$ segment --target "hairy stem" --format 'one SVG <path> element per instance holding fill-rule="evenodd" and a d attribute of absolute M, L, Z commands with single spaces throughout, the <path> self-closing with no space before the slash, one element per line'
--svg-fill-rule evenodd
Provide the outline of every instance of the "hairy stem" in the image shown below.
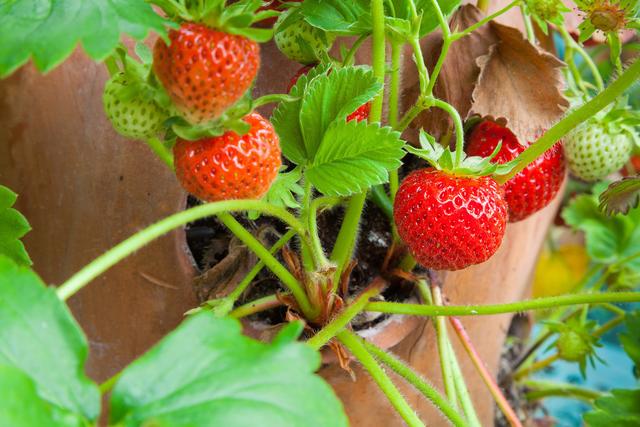
<path fill-rule="evenodd" d="M 455 155 L 455 165 L 458 166 L 462 159 L 462 155 L 464 147 L 464 133 L 462 120 L 457 110 L 451 105 L 439 99 L 433 98 L 432 101 L 433 105 L 445 111 L 450 115 L 454 122 L 455 130 L 456 134 Z"/>
<path fill-rule="evenodd" d="M 541 310 L 564 306 L 586 304 L 634 302 L 640 302 L 640 292 L 601 292 L 603 293 L 573 294 L 552 297 L 548 297 L 503 304 L 487 305 L 447 306 L 427 306 L 419 304 L 413 304 L 389 302 L 371 302 L 365 307 L 366 311 L 423 316 L 456 316 L 489 315 L 519 312 L 533 310 Z"/>
<path fill-rule="evenodd" d="M 234 302 L 238 299 L 251 283 L 254 279 L 262 270 L 265 266 L 264 260 L 260 260 L 249 272 L 232 292 L 228 296 L 227 298 Z M 269 253 L 274 256 L 295 234 L 292 230 L 288 230 L 271 248 Z"/>
<path fill-rule="evenodd" d="M 153 137 L 146 140 L 147 144 L 156 155 L 173 171 L 174 169 L 174 160 L 172 152 L 156 137 Z"/>
<path fill-rule="evenodd" d="M 449 402 L 445 396 L 441 395 L 437 389 L 417 373 L 409 366 L 397 357 L 392 354 L 385 351 L 371 343 L 365 340 L 361 340 L 367 350 L 377 359 L 381 362 L 386 365 L 403 378 L 424 396 L 431 401 L 436 408 L 456 427 L 464 427 L 468 425 L 464 419 Z"/>
<path fill-rule="evenodd" d="M 535 362 L 528 366 L 518 370 L 513 375 L 513 379 L 517 381 L 518 380 L 527 377 L 533 373 L 546 368 L 559 359 L 559 355 L 560 354 L 556 353 L 544 359 Z"/>
<path fill-rule="evenodd" d="M 264 297 L 260 298 L 238 307 L 233 310 L 229 313 L 229 316 L 235 318 L 242 318 L 250 315 L 256 313 L 270 309 L 276 307 L 281 306 L 282 304 L 276 295 L 269 295 Z"/>
<path fill-rule="evenodd" d="M 457 317 L 449 317 L 450 322 L 457 334 L 459 339 L 477 371 L 493 397 L 497 404 L 512 427 L 523 427 L 518 417 L 503 394 L 486 367 L 475 348 L 462 322 Z"/>
<path fill-rule="evenodd" d="M 444 317 L 439 316 L 435 318 L 434 326 L 436 331 L 438 352 L 439 356 L 441 369 L 445 392 L 449 400 L 455 408 L 457 405 L 457 394 L 452 369 L 451 356 L 449 352 L 448 336 Z M 432 286 L 431 290 L 433 302 L 437 305 L 442 305 L 442 299 L 439 286 Z"/>
<path fill-rule="evenodd" d="M 68 299 L 91 281 L 117 263 L 157 238 L 178 227 L 202 218 L 225 212 L 233 212 L 251 210 L 257 211 L 263 214 L 276 217 L 291 227 L 297 234 L 303 234 L 307 231 L 296 218 L 284 209 L 273 206 L 263 201 L 251 200 L 232 200 L 211 203 L 197 206 L 170 216 L 156 223 L 133 235 L 104 253 L 77 272 L 57 289 L 57 295 L 63 300 Z"/>
<path fill-rule="evenodd" d="M 492 14 L 486 17 L 474 24 L 459 32 L 452 33 L 450 37 L 451 37 L 452 41 L 455 41 L 470 34 L 474 31 L 481 27 L 510 10 L 512 8 L 521 4 L 522 0 L 516 0 L 503 8 Z"/>
<path fill-rule="evenodd" d="M 548 397 L 567 397 L 575 399 L 579 399 L 589 403 L 603 395 L 598 391 L 584 388 L 568 383 L 561 383 L 549 381 L 527 380 L 522 382 L 530 390 L 525 395 L 528 400 L 537 400 Z"/>
<path fill-rule="evenodd" d="M 321 348 L 333 338 L 350 323 L 351 320 L 361 312 L 363 308 L 369 301 L 373 297 L 379 294 L 382 290 L 381 286 L 374 286 L 376 285 L 370 287 L 359 295 L 353 302 L 343 309 L 341 313 L 337 315 L 334 319 L 322 328 L 317 334 L 310 338 L 307 342 L 308 345 L 317 350 Z"/>
<path fill-rule="evenodd" d="M 356 358 L 368 372 L 392 405 L 404 420 L 410 427 L 419 427 L 424 425 L 385 372 L 378 364 L 375 359 L 366 349 L 358 337 L 354 333 L 347 330 L 343 330 L 336 336 L 340 341 Z"/>
<path fill-rule="evenodd" d="M 536 38 L 531 19 L 524 4 L 521 4 L 520 7 L 527 38 L 530 43 L 535 44 L 536 42 Z"/>
<path fill-rule="evenodd" d="M 312 307 L 306 294 L 303 286 L 269 251 L 228 212 L 218 213 L 218 217 L 224 225 L 264 262 L 267 267 L 271 270 L 292 293 L 306 317 L 312 320 L 318 315 L 319 308 Z"/>
<path fill-rule="evenodd" d="M 496 180 L 500 183 L 504 183 L 521 171 L 534 161 L 551 147 L 571 130 L 594 115 L 615 100 L 640 77 L 640 59 L 636 59 L 620 76 L 603 91 L 581 106 L 573 111 L 546 132 L 533 144 L 518 156 L 518 164 L 509 174 L 496 176 Z"/>

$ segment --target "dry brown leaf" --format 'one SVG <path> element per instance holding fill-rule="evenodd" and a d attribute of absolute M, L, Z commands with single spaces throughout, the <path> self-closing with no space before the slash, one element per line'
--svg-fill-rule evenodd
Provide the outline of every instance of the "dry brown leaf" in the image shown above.
<path fill-rule="evenodd" d="M 192 285 L 200 302 L 204 302 L 211 299 L 223 298 L 233 291 L 238 284 L 246 275 L 257 262 L 256 256 L 244 245 L 237 238 L 233 237 L 229 243 L 228 254 L 219 262 L 200 275 L 193 279 Z M 276 230 L 271 227 L 263 227 L 256 232 L 258 240 L 270 246 L 279 236 Z"/>
<path fill-rule="evenodd" d="M 498 40 L 489 26 L 485 25 L 467 36 L 453 43 L 450 48 L 434 89 L 434 95 L 454 106 L 460 113 L 462 117 L 466 116 L 471 106 L 471 96 L 481 70 L 476 63 L 476 58 L 486 55 L 490 49 Z M 446 113 L 433 107 L 428 111 L 421 113 L 413 123 L 413 128 L 423 128 L 437 138 L 453 131 L 453 123 Z M 484 14 L 472 4 L 461 6 L 453 15 L 450 22 L 451 29 L 460 31 L 476 23 L 484 18 Z M 428 38 L 422 41 L 422 46 L 428 69 L 433 70 L 441 50 L 442 40 L 440 34 L 439 39 Z M 419 94 L 419 85 L 415 82 L 405 93 L 407 109 L 416 99 Z"/>
<path fill-rule="evenodd" d="M 500 41 L 490 49 L 488 54 L 478 58 L 477 63 L 481 70 L 473 95 L 473 102 L 470 114 L 506 119 L 509 127 L 521 142 L 532 141 L 561 118 L 569 103 L 562 95 L 563 81 L 560 68 L 565 64 L 553 55 L 530 44 L 517 29 L 491 22 L 491 29 Z"/>

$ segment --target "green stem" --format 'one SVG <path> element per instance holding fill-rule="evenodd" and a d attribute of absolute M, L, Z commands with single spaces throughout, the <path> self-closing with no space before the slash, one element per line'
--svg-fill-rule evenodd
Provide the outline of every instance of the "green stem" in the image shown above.
<path fill-rule="evenodd" d="M 437 343 L 441 369 L 445 392 L 452 405 L 457 408 L 457 396 L 452 368 L 451 356 L 449 352 L 449 341 L 444 317 L 439 316 L 435 318 L 434 326 L 436 331 Z M 442 300 L 439 286 L 433 286 L 431 287 L 433 301 L 436 306 L 442 306 Z"/>
<path fill-rule="evenodd" d="M 282 304 L 276 295 L 269 295 L 264 297 L 260 298 L 238 307 L 233 310 L 229 313 L 229 316 L 235 318 L 239 319 L 248 316 L 252 314 L 270 309 L 276 307 L 281 306 Z"/>
<path fill-rule="evenodd" d="M 156 137 L 152 137 L 145 141 L 147 144 L 158 157 L 173 171 L 174 169 L 174 160 L 172 152 Z"/>
<path fill-rule="evenodd" d="M 255 109 L 267 104 L 274 103 L 287 102 L 291 102 L 295 101 L 299 99 L 298 97 L 294 97 L 287 94 L 269 94 L 260 97 L 252 101 L 252 107 Z"/>
<path fill-rule="evenodd" d="M 530 16 L 529 15 L 524 4 L 521 4 L 520 7 L 523 20 L 526 32 L 527 38 L 530 43 L 535 44 L 536 42 L 535 32 L 534 31 Z"/>
<path fill-rule="evenodd" d="M 264 261 L 260 260 L 249 272 L 232 292 L 226 297 L 234 303 L 242 294 L 252 282 L 256 276 L 260 273 L 265 266 Z M 294 235 L 294 231 L 289 230 L 273 245 L 269 251 L 271 255 L 275 255 Z"/>
<path fill-rule="evenodd" d="M 522 383 L 528 388 L 533 390 L 527 392 L 525 395 L 528 400 L 537 400 L 548 397 L 565 397 L 579 399 L 589 403 L 602 396 L 601 392 L 576 386 L 572 384 L 547 381 L 531 380 L 527 380 Z"/>
<path fill-rule="evenodd" d="M 391 45 L 391 75 L 389 89 L 389 100 L 388 98 L 389 112 L 388 117 L 389 125 L 394 128 L 397 126 L 399 118 L 399 102 L 401 71 L 401 63 L 403 43 L 392 38 Z M 392 202 L 395 198 L 399 184 L 398 170 L 395 169 L 390 172 L 389 181 L 389 191 Z"/>
<path fill-rule="evenodd" d="M 315 247 L 313 243 L 308 246 L 303 244 L 301 248 L 301 255 L 303 266 L 306 271 L 315 271 L 316 267 L 320 269 L 322 261 L 313 262 L 321 256 L 317 255 L 314 255 Z M 310 181 L 305 179 L 304 186 L 304 192 L 300 214 L 300 218 L 302 222 L 307 224 L 307 228 L 309 229 L 310 221 L 310 212 L 313 189 Z"/>
<path fill-rule="evenodd" d="M 379 207 L 390 220 L 393 221 L 393 204 L 391 200 L 384 190 L 383 186 L 374 186 L 371 191 L 371 198 L 374 203 Z"/>
<path fill-rule="evenodd" d="M 344 66 L 349 65 L 353 62 L 353 59 L 357 51 L 362 44 L 366 39 L 368 36 L 367 34 L 363 34 L 357 39 L 351 47 L 347 54 L 344 58 L 343 60 L 343 64 Z"/>
<path fill-rule="evenodd" d="M 626 314 L 621 314 L 610 320 L 593 332 L 593 336 L 600 337 L 606 333 L 620 324 L 625 320 Z"/>
<path fill-rule="evenodd" d="M 513 379 L 517 381 L 518 380 L 528 376 L 532 374 L 549 366 L 560 358 L 558 352 L 544 359 L 535 362 L 528 366 L 518 370 L 513 375 Z"/>
<path fill-rule="evenodd" d="M 419 99 L 405 114 L 398 125 L 398 126 L 394 129 L 402 133 L 425 108 L 421 103 Z"/>
<path fill-rule="evenodd" d="M 224 225 L 264 262 L 267 267 L 274 273 L 291 292 L 300 306 L 305 316 L 310 320 L 314 320 L 319 311 L 319 307 L 312 307 L 302 285 L 298 281 L 269 251 L 228 212 L 218 213 L 218 217 Z"/>
<path fill-rule="evenodd" d="M 385 394 L 389 401 L 408 425 L 412 427 L 424 426 L 424 425 L 385 372 L 378 364 L 373 356 L 369 353 L 356 335 L 348 330 L 343 330 L 336 336 L 340 341 L 358 360 L 371 376 L 383 393 Z M 372 0 L 373 3 L 381 0 Z"/>
<path fill-rule="evenodd" d="M 604 90 L 604 83 L 601 75 L 596 65 L 590 55 L 583 49 L 581 45 L 574 40 L 568 32 L 567 29 L 562 26 L 557 26 L 557 30 L 559 31 L 563 38 L 567 47 L 571 46 L 583 59 L 587 65 L 591 72 L 596 83 L 596 86 L 599 92 L 600 91 Z"/>
<path fill-rule="evenodd" d="M 430 384 L 400 359 L 365 340 L 361 340 L 367 350 L 376 358 L 406 380 L 410 384 L 432 402 L 435 407 L 456 427 L 466 427 L 467 423 L 464 419 L 449 402 L 446 397 L 440 394 L 436 388 Z"/>
<path fill-rule="evenodd" d="M 490 0 L 477 0 L 476 7 L 477 5 L 477 8 L 486 13 L 488 11 L 490 3 Z"/>
<path fill-rule="evenodd" d="M 448 350 L 451 357 L 451 361 L 454 375 L 454 379 L 457 395 L 470 426 L 475 427 L 482 427 L 472 401 L 461 370 L 450 341 L 448 343 Z"/>
<path fill-rule="evenodd" d="M 448 50 L 452 42 L 451 33 L 449 26 L 437 0 L 431 0 L 432 4 L 442 32 L 443 43 L 439 57 L 433 69 L 429 83 L 426 89 L 421 95 L 431 95 L 437 79 L 448 53 Z"/>
<path fill-rule="evenodd" d="M 163 219 L 128 238 L 101 255 L 76 273 L 57 289 L 57 295 L 64 301 L 73 295 L 91 281 L 117 263 L 157 238 L 178 227 L 202 218 L 219 214 L 219 213 L 252 210 L 278 218 L 287 224 L 298 234 L 304 234 L 306 230 L 298 220 L 285 209 L 276 207 L 262 201 L 252 200 L 232 200 L 205 204 L 180 212 Z"/>
<path fill-rule="evenodd" d="M 340 203 L 342 199 L 338 197 L 328 196 L 320 197 L 313 200 L 310 206 L 308 214 L 308 226 L 311 242 L 313 254 L 317 257 L 316 261 L 320 267 L 324 267 L 328 266 L 329 262 L 326 258 L 320 237 L 318 231 L 317 216 L 318 210 L 324 207 L 329 207 L 334 206 Z"/>
<path fill-rule="evenodd" d="M 118 380 L 122 374 L 122 371 L 120 371 L 99 385 L 99 390 L 102 395 L 104 395 L 112 390 Z"/>
<path fill-rule="evenodd" d="M 336 316 L 333 320 L 326 325 L 317 333 L 307 341 L 308 345 L 317 350 L 325 345 L 350 323 L 353 318 L 359 314 L 371 298 L 379 294 L 382 289 L 380 286 L 373 286 L 360 294 L 353 302 L 343 309 L 341 313 Z"/>
<path fill-rule="evenodd" d="M 410 39 L 409 42 L 412 48 L 414 57 L 414 61 L 416 65 L 418 72 L 420 92 L 422 94 L 427 93 L 427 89 L 431 80 L 430 79 L 429 73 L 425 63 L 422 51 L 420 44 L 420 40 L 418 36 Z M 397 126 L 392 124 L 393 127 Z M 397 122 L 397 116 L 396 118 L 396 124 Z"/>
<path fill-rule="evenodd" d="M 480 357 L 473 344 L 462 322 L 456 317 L 449 317 L 449 320 L 457 334 L 460 341 L 477 371 L 493 397 L 498 406 L 512 427 L 522 427 L 519 418 L 507 400 Z"/>
<path fill-rule="evenodd" d="M 557 307 L 584 304 L 635 302 L 640 302 L 640 292 L 604 292 L 591 294 L 572 294 L 552 297 L 548 297 L 503 304 L 487 305 L 449 306 L 427 306 L 419 304 L 414 304 L 390 302 L 371 302 L 365 307 L 365 311 L 422 316 L 457 316 L 490 315 L 519 312 L 533 310 L 543 310 Z"/>
<path fill-rule="evenodd" d="M 612 102 L 636 81 L 640 75 L 640 59 L 636 59 L 619 77 L 604 90 L 580 107 L 573 111 L 551 128 L 541 137 L 518 157 L 518 164 L 511 172 L 505 175 L 498 176 L 496 179 L 499 183 L 504 183 L 521 171 L 529 164 L 534 161 L 551 147 L 571 130 L 581 123 L 593 116 Z"/>
<path fill-rule="evenodd" d="M 452 41 L 455 41 L 470 34 L 474 31 L 488 23 L 498 17 L 505 13 L 512 8 L 520 4 L 522 0 L 516 0 L 503 8 L 492 14 L 486 17 L 474 24 L 468 27 L 462 31 L 450 34 Z"/>
<path fill-rule="evenodd" d="M 575 83 L 578 87 L 581 92 L 586 92 L 585 83 L 580 72 L 576 66 L 574 59 L 574 55 L 573 40 L 570 34 L 563 28 L 559 27 L 558 30 L 562 36 L 565 44 L 565 59 L 568 68 Z"/>
<path fill-rule="evenodd" d="M 345 213 L 345 217 L 341 226 L 330 259 L 337 264 L 334 280 L 338 280 L 352 256 L 355 245 L 360 218 L 364 207 L 367 195 L 363 192 L 352 196 Z M 372 37 L 372 67 L 375 78 L 383 85 L 385 77 L 385 17 L 383 0 L 371 0 L 371 16 L 373 28 Z M 384 92 L 382 87 L 377 96 L 373 99 L 369 119 L 370 123 L 381 122 Z"/>
<path fill-rule="evenodd" d="M 104 63 L 107 69 L 110 76 L 113 76 L 121 72 L 118 66 L 115 58 L 114 55 L 109 55 L 104 61 Z"/>
<path fill-rule="evenodd" d="M 457 110 L 451 105 L 439 99 L 433 98 L 432 101 L 433 105 L 443 110 L 449 114 L 454 122 L 455 130 L 456 134 L 455 155 L 455 166 L 458 166 L 462 160 L 462 156 L 464 147 L 464 133 L 462 120 Z"/>

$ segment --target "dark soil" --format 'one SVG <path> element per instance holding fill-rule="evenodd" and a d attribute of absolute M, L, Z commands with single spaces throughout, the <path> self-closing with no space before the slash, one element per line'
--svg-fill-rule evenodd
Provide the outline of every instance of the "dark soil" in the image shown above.
<path fill-rule="evenodd" d="M 381 268 L 392 239 L 389 219 L 385 215 L 382 210 L 370 202 L 365 209 L 356 250 L 357 263 L 350 277 L 348 295 L 353 297 L 369 285 L 374 278 L 382 274 Z M 210 217 L 188 224 L 186 228 L 187 243 L 198 269 L 203 272 L 217 264 L 229 254 L 229 246 L 233 237 L 215 217 Z M 268 269 L 263 269 L 242 298 L 238 301 L 238 305 L 284 290 L 278 279 Z M 333 247 L 343 215 L 343 208 L 337 208 L 318 214 L 318 227 L 321 240 L 325 249 Z M 406 301 L 413 293 L 412 283 L 398 279 L 392 279 L 390 284 L 380 297 L 386 301 Z M 254 221 L 250 220 L 244 215 L 237 215 L 236 219 L 255 234 L 263 227 L 271 227 L 282 236 L 287 230 L 283 224 L 269 217 L 263 216 Z M 265 321 L 270 324 L 283 323 L 286 310 L 283 306 L 250 316 L 251 320 Z M 358 328 L 366 328 L 385 319 L 385 314 L 374 317 L 360 318 Z M 189 196 L 187 207 L 195 206 L 200 202 Z M 290 249 L 297 250 L 297 244 L 293 238 L 288 245 Z M 272 241 L 262 242 L 270 246 L 275 243 L 276 237 Z M 277 258 L 284 263 L 279 253 Z"/>

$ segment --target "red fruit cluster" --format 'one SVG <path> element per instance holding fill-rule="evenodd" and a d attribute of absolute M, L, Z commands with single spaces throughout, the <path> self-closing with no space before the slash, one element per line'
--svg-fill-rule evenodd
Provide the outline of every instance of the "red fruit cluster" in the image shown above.
<path fill-rule="evenodd" d="M 169 46 L 159 38 L 154 47 L 154 55 L 153 68 L 156 75 L 169 94 L 179 112 L 190 122 L 196 124 L 206 122 L 217 118 L 240 98 L 250 87 L 257 73 L 260 61 L 258 43 L 243 36 L 234 35 L 215 30 L 201 24 L 185 23 L 177 30 L 170 30 L 169 35 L 171 42 Z"/>
<path fill-rule="evenodd" d="M 255 112 L 243 119 L 251 126 L 249 132 L 241 136 L 231 130 L 221 136 L 192 141 L 179 139 L 174 148 L 174 159 L 176 174 L 183 187 L 190 193 L 202 200 L 213 201 L 236 199 L 256 199 L 261 197 L 267 192 L 281 165 L 281 153 L 278 137 L 271 123 Z"/>
<path fill-rule="evenodd" d="M 346 120 L 349 121 L 354 120 L 359 122 L 364 120 L 368 120 L 371 106 L 370 102 L 368 102 L 363 105 L 357 108 L 354 112 L 347 116 Z M 290 92 L 293 87 L 301 76 L 307 74 L 315 66 L 302 66 L 296 73 L 291 80 L 286 91 Z"/>
<path fill-rule="evenodd" d="M 511 179 L 504 185 L 505 199 L 509 207 L 509 222 L 516 222 L 524 219 L 548 205 L 558 192 L 564 179 L 566 167 L 562 144 L 559 142 Z M 516 136 L 507 128 L 491 121 L 484 121 L 475 127 L 470 136 L 466 150 L 468 155 L 486 157 L 492 153 L 500 142 L 502 143 L 501 149 L 491 162 L 503 164 L 514 159 L 527 148 L 519 143 Z"/>
<path fill-rule="evenodd" d="M 485 261 L 495 253 L 500 245 L 505 231 L 507 218 L 507 206 L 497 182 L 488 177 L 468 177 L 456 176 L 433 169 L 422 169 L 413 172 L 404 179 L 398 190 L 394 204 L 394 217 L 399 235 L 408 246 L 415 259 L 425 267 L 437 270 L 459 270 Z"/>

